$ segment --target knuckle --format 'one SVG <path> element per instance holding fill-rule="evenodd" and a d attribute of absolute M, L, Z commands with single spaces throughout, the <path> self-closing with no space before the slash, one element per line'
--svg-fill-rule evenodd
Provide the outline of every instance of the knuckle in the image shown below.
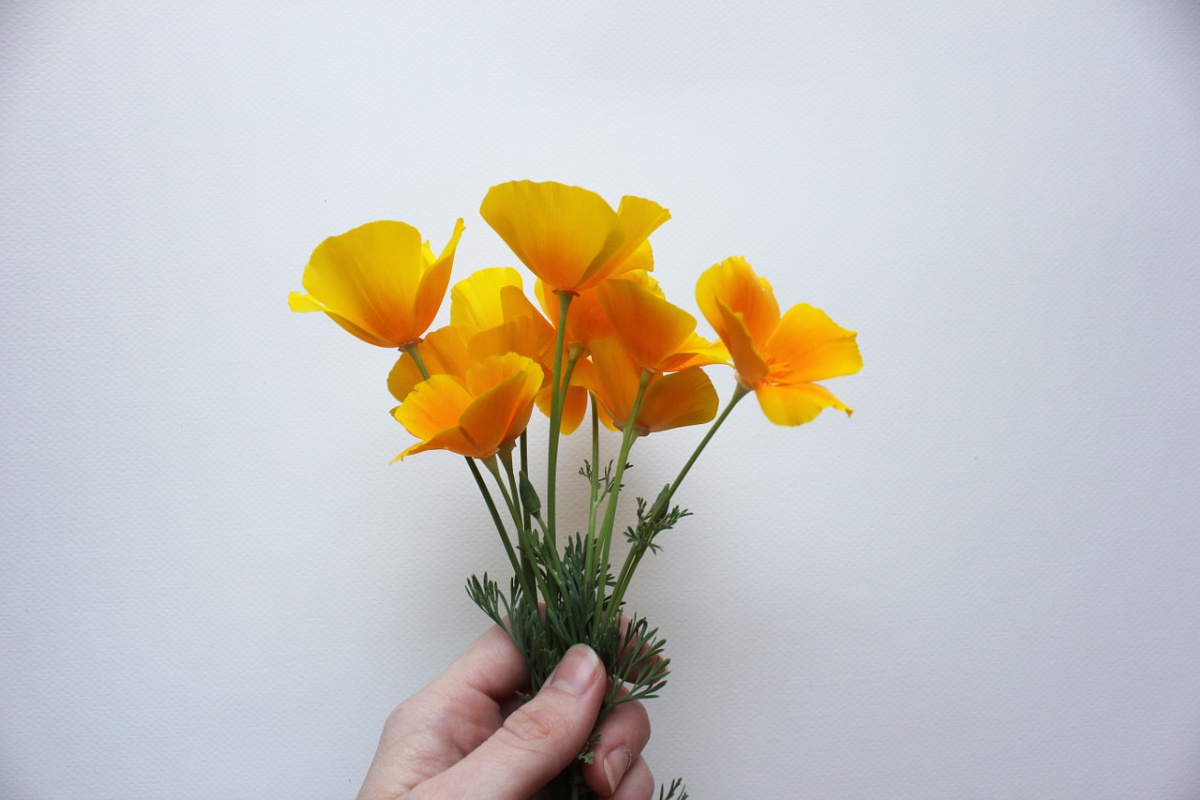
<path fill-rule="evenodd" d="M 498 734 L 506 744 L 516 749 L 538 753 L 544 753 L 553 749 L 553 743 L 570 727 L 565 716 L 555 708 L 530 704 L 520 708 L 507 719 Z"/>

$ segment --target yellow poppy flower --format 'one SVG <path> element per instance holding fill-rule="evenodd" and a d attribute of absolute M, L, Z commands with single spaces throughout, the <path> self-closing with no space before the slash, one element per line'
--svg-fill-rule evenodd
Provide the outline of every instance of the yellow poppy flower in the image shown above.
<path fill-rule="evenodd" d="M 591 341 L 616 335 L 614 328 L 599 301 L 598 288 L 610 282 L 606 281 L 573 297 L 569 310 L 565 338 L 566 344 L 577 344 L 586 348 Z M 660 298 L 665 298 L 657 282 L 648 272 L 648 268 L 652 268 L 652 262 L 642 262 L 647 266 L 622 273 L 618 278 L 609 279 L 633 282 L 644 290 Z M 543 313 L 557 329 L 560 305 L 558 299 L 544 281 L 538 280 L 535 284 L 535 295 Z M 644 253 L 649 259 L 649 246 L 647 242 L 637 253 Z"/>
<path fill-rule="evenodd" d="M 307 293 L 290 292 L 289 307 L 296 312 L 322 311 L 357 338 L 378 346 L 401 347 L 419 340 L 432 322 L 444 298 L 463 224 L 460 218 L 442 254 L 435 256 L 428 243 L 423 243 L 417 229 L 402 222 L 380 221 L 365 224 L 346 233 L 326 239 L 314 251 L 304 271 L 302 284 Z"/>
<path fill-rule="evenodd" d="M 630 196 L 624 197 L 616 211 L 599 195 L 579 187 L 550 182 L 515 181 L 491 187 L 481 206 L 481 215 L 525 265 L 554 291 L 580 292 L 627 270 L 645 267 L 644 257 L 634 257 L 652 232 L 669 218 L 669 212 L 653 201 Z"/>
<path fill-rule="evenodd" d="M 543 386 L 537 397 L 537 406 L 549 417 L 552 391 L 551 380 L 554 360 L 555 330 L 537 310 L 523 293 L 523 283 L 519 272 L 510 268 L 491 268 L 477 271 L 451 289 L 451 325 L 460 329 L 469 340 L 470 357 L 473 361 L 507 352 L 514 352 L 533 358 L 543 368 L 544 378 Z M 568 436 L 577 429 L 587 410 L 587 393 L 574 377 L 565 395 L 560 432 Z"/>
<path fill-rule="evenodd" d="M 514 441 L 526 427 L 532 412 L 535 396 L 543 380 L 542 369 L 533 360 L 515 353 L 493 356 L 472 365 L 463 379 L 447 374 L 436 374 L 416 386 L 401 405 L 393 410 L 393 416 L 412 434 L 422 440 L 401 453 L 395 460 L 428 450 L 443 449 L 468 457 L 485 458 L 495 454 L 500 448 Z"/>
<path fill-rule="evenodd" d="M 466 342 L 460 329 L 449 325 L 430 332 L 417 347 L 426 370 L 431 375 L 447 374 L 463 379 L 471 363 Z M 416 386 L 426 379 L 411 356 L 406 353 L 399 358 L 389 374 L 387 382 L 389 391 L 399 402 L 404 402 Z"/>
<path fill-rule="evenodd" d="M 782 316 L 769 282 L 757 276 L 743 257 L 731 257 L 703 272 L 695 289 L 699 308 L 728 348 L 740 385 L 754 392 L 767 418 L 778 425 L 799 425 L 813 420 L 824 408 L 836 408 L 850 414 L 852 410 L 816 381 L 852 374 L 861 369 L 862 361 L 854 332 L 839 327 L 823 311 L 807 304 L 795 305 Z"/>
<path fill-rule="evenodd" d="M 634 424 L 636 434 L 641 435 L 689 425 L 703 424 L 714 419 L 718 406 L 718 397 L 707 375 L 698 367 L 690 367 L 681 371 L 668 374 L 654 374 L 646 387 Z M 629 424 L 643 370 L 616 337 L 593 342 L 592 361 L 583 374 L 583 379 L 599 402 L 602 420 L 607 428 L 624 430 Z"/>
<path fill-rule="evenodd" d="M 717 346 L 695 333 L 696 320 L 692 315 L 667 301 L 662 294 L 627 280 L 610 280 L 598 286 L 594 292 L 597 302 L 611 326 L 612 330 L 638 365 L 656 372 L 676 371 L 688 366 L 701 366 L 724 361 L 724 348 Z"/>

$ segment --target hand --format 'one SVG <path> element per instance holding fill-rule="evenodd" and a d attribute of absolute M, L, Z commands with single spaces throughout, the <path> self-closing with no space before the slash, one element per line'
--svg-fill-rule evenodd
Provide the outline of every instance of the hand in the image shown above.
<path fill-rule="evenodd" d="M 515 693 L 528 683 L 528 673 L 521 655 L 503 630 L 495 626 L 477 640 L 434 681 L 399 706 L 388 716 L 375 757 L 358 796 L 359 800 L 441 800 L 451 798 L 494 800 L 527 800 L 578 757 L 594 728 L 607 683 L 601 662 L 591 649 L 579 644 L 569 650 L 539 694 L 523 705 Z M 582 770 L 587 784 L 597 794 L 617 800 L 645 800 L 653 795 L 654 780 L 641 754 L 650 734 L 649 718 L 639 702 L 619 704 L 602 721 L 592 763 Z"/>

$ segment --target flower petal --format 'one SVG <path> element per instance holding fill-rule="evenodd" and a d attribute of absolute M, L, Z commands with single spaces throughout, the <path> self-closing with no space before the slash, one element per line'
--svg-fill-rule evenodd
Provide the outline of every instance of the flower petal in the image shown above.
<path fill-rule="evenodd" d="M 807 304 L 799 304 L 788 310 L 772 335 L 763 345 L 762 351 L 770 366 L 771 380 L 788 383 L 817 381 L 856 373 L 862 368 L 862 359 L 856 341 L 856 333 L 840 327 L 823 311 Z"/>
<path fill-rule="evenodd" d="M 619 216 L 601 196 L 579 187 L 550 182 L 515 181 L 494 186 L 487 193 L 480 209 L 481 215 L 526 266 L 554 289 L 573 291 L 593 272 L 593 265 L 603 265 L 625 239 Z"/>
<path fill-rule="evenodd" d="M 532 411 L 534 398 L 542 384 L 543 376 L 541 368 L 531 359 L 511 353 L 504 356 L 491 357 L 472 368 L 468 375 L 468 385 L 478 392 L 477 397 L 462 414 L 459 423 L 473 441 L 478 443 L 485 456 L 495 452 L 502 443 L 516 438 L 527 425 Z"/>
<path fill-rule="evenodd" d="M 648 271 L 653 269 L 653 261 L 647 239 L 653 232 L 670 218 L 670 212 L 653 201 L 633 196 L 624 196 L 617 211 L 623 236 L 620 246 L 601 264 L 594 264 L 578 287 L 577 292 L 592 287 L 605 280 L 635 269 Z"/>
<path fill-rule="evenodd" d="M 724 331 L 722 339 L 728 348 L 740 383 L 749 388 L 767 376 L 768 372 L 767 365 L 755 348 L 755 343 L 746 327 L 742 316 L 733 312 L 722 302 L 718 301 L 717 306 Z"/>
<path fill-rule="evenodd" d="M 449 374 L 459 378 L 465 378 L 469 363 L 467 346 L 460 331 L 451 325 L 431 332 L 416 347 L 429 375 Z M 393 397 L 402 402 L 415 387 L 425 379 L 415 361 L 406 352 L 397 361 L 388 376 L 388 388 Z"/>
<path fill-rule="evenodd" d="M 377 220 L 337 236 L 327 238 L 315 249 L 304 272 L 302 283 L 309 294 L 310 303 L 297 298 L 289 303 L 298 310 L 313 310 L 314 303 L 352 333 L 373 344 L 396 346 L 420 336 L 424 329 L 418 330 L 414 318 L 414 309 L 424 269 L 421 238 L 416 229 L 402 222 Z"/>
<path fill-rule="evenodd" d="M 461 455 L 469 457 L 482 457 L 491 453 L 482 453 L 481 449 L 460 426 L 456 426 L 435 434 L 427 440 L 416 443 L 405 450 L 393 459 L 391 463 L 417 453 L 433 450 L 443 449 Z"/>
<path fill-rule="evenodd" d="M 718 303 L 723 303 L 732 311 L 742 316 L 746 330 L 755 342 L 761 343 L 772 333 L 780 318 L 779 307 L 769 283 L 755 274 L 752 268 L 744 258 L 735 256 L 709 268 L 698 279 L 696 287 L 696 299 L 702 313 L 721 338 L 725 340 L 724 319 L 718 308 Z"/>
<path fill-rule="evenodd" d="M 393 416 L 413 435 L 425 441 L 442 431 L 458 426 L 460 417 L 473 400 L 466 388 L 457 378 L 447 375 L 433 375 L 427 380 L 417 385 L 401 405 L 392 411 Z"/>
<path fill-rule="evenodd" d="M 617 335 L 635 361 L 641 366 L 657 371 L 664 360 L 673 355 L 695 329 L 696 320 L 688 313 L 630 281 L 610 280 L 597 287 L 596 296 Z"/>
<path fill-rule="evenodd" d="M 433 322 L 445 296 L 453 265 L 457 246 L 464 229 L 463 220 L 458 219 L 451 237 L 443 251 L 433 263 L 427 267 L 421 278 L 413 310 L 413 322 L 416 332 L 410 339 L 419 338 Z M 427 242 L 424 247 L 428 249 Z"/>
<path fill-rule="evenodd" d="M 699 367 L 692 367 L 685 370 L 660 377 L 648 384 L 637 418 L 637 424 L 651 432 L 691 425 L 701 424 L 711 421 L 717 413 L 719 402 L 717 395 L 708 376 Z"/>
<path fill-rule="evenodd" d="M 825 408 L 836 408 L 850 415 L 852 410 L 821 385 L 810 383 L 802 383 L 786 385 L 776 385 L 761 383 L 755 387 L 755 392 L 761 407 L 768 419 L 777 425 L 794 426 L 810 422 Z"/>
<path fill-rule="evenodd" d="M 520 273 L 509 267 L 498 267 L 478 270 L 465 279 L 456 283 L 451 290 L 451 325 L 473 333 L 499 326 L 508 318 L 504 312 L 501 291 L 514 286 L 519 293 L 522 289 L 522 279 Z"/>
<path fill-rule="evenodd" d="M 596 396 L 616 424 L 620 426 L 628 422 L 636 397 L 642 369 L 632 359 L 620 341 L 616 337 L 598 340 L 591 345 L 592 368 L 587 375 L 588 387 Z"/>

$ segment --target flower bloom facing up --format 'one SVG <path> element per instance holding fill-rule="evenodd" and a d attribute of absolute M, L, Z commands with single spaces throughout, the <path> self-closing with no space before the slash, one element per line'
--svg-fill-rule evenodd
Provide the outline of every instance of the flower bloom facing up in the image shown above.
<path fill-rule="evenodd" d="M 492 356 L 470 366 L 462 378 L 449 374 L 434 374 L 413 389 L 401 405 L 393 410 L 393 416 L 412 434 L 422 440 L 402 452 L 397 459 L 429 450 L 444 449 L 467 457 L 486 458 L 495 454 L 502 447 L 510 444 L 525 430 L 531 415 L 535 397 L 543 381 L 543 370 L 531 359 L 512 352 L 501 356 Z"/>
<path fill-rule="evenodd" d="M 731 257 L 705 271 L 698 280 L 696 294 L 699 308 L 729 350 L 740 386 L 755 392 L 761 407 L 769 420 L 778 425 L 799 425 L 813 420 L 824 408 L 836 408 L 850 414 L 852 410 L 816 381 L 852 374 L 861 369 L 862 361 L 854 332 L 839 327 L 822 311 L 807 304 L 796 305 L 782 315 L 769 283 L 755 274 L 751 266 L 741 257 Z"/>
<path fill-rule="evenodd" d="M 578 293 L 631 269 L 646 268 L 645 245 L 650 234 L 670 217 L 668 211 L 652 201 L 630 196 L 624 197 L 616 211 L 599 195 L 579 187 L 550 182 L 515 181 L 491 187 L 480 208 L 481 215 L 525 265 L 553 291 Z"/>
<path fill-rule="evenodd" d="M 307 293 L 293 292 L 289 295 L 289 307 L 296 312 L 322 311 L 357 338 L 378 346 L 398 348 L 418 341 L 431 324 L 441 305 L 448 285 L 456 248 L 464 226 L 460 218 L 442 254 L 435 256 L 428 243 L 423 243 L 417 229 L 402 222 L 380 221 L 365 224 L 344 234 L 326 239 L 314 251 L 304 271 L 302 284 Z"/>

